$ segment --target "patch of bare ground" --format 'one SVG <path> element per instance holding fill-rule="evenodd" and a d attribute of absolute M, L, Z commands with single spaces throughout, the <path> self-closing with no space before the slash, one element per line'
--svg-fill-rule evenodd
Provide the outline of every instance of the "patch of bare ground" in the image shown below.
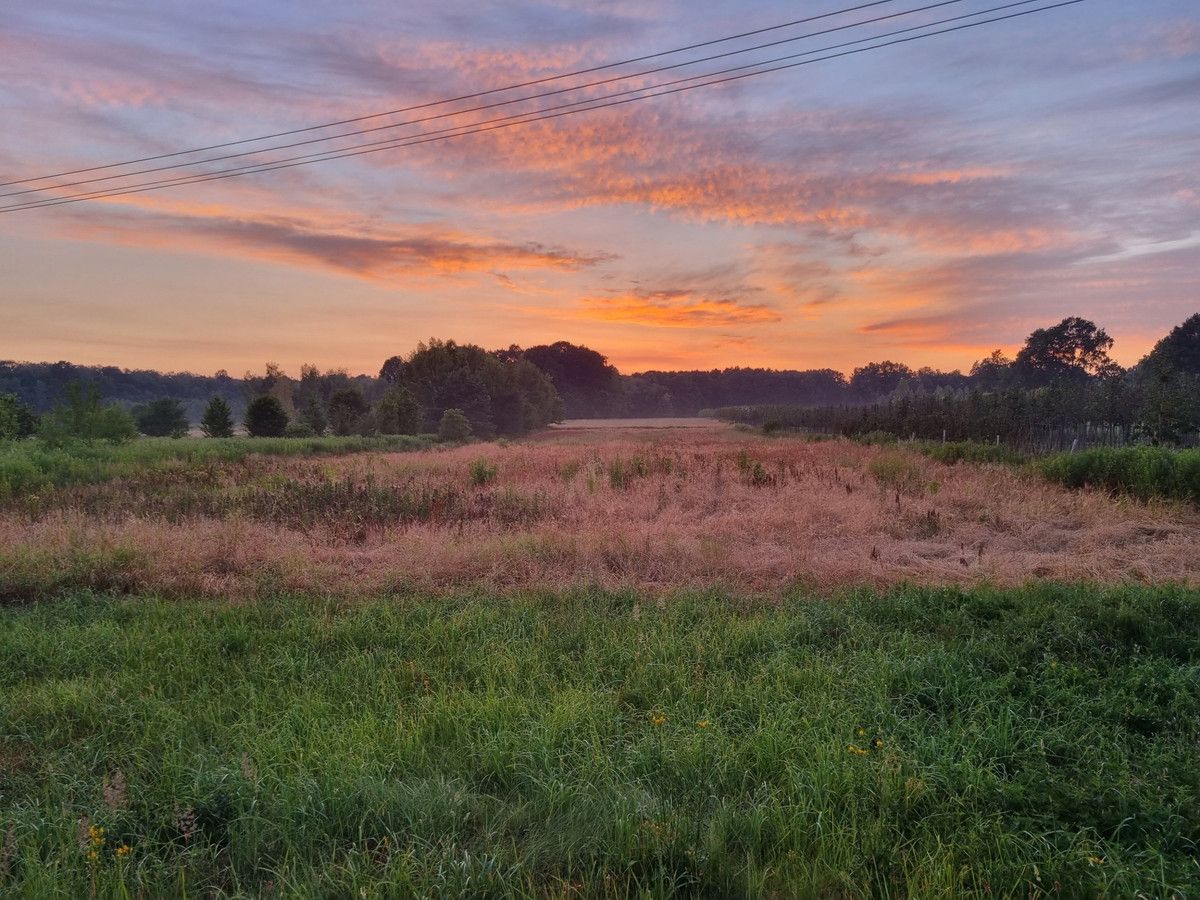
<path fill-rule="evenodd" d="M 130 480 L 53 492 L 12 504 L 0 514 L 0 579 L 15 593 L 86 583 L 182 596 L 250 596 L 279 589 L 353 596 L 403 588 L 561 588 L 584 584 L 658 592 L 715 585 L 748 594 L 771 594 L 798 584 L 817 590 L 901 583 L 1018 585 L 1031 579 L 1200 583 L 1200 513 L 1191 507 L 1166 502 L 1143 504 L 1094 492 L 1071 493 L 1020 470 L 997 466 L 943 466 L 905 449 L 760 438 L 723 429 L 551 432 L 527 442 L 400 454 L 374 454 L 318 459 L 261 457 L 167 485 Z"/>

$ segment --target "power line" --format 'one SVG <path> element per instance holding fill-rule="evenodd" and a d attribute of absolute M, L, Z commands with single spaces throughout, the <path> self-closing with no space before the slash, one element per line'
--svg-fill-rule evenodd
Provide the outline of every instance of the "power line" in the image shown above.
<path fill-rule="evenodd" d="M 0 182 L 0 187 L 22 184 L 153 161 L 246 144 L 385 117 L 482 97 L 606 70 L 783 29 L 822 20 L 887 4 L 897 0 L 874 0 L 821 14 L 653 53 L 495 88 L 385 111 L 270 134 L 144 157 L 12 181 Z"/>
<path fill-rule="evenodd" d="M 1057 3 L 992 18 L 886 41 L 869 46 L 846 50 L 825 56 L 661 90 L 662 84 L 620 93 L 639 93 L 643 95 L 612 100 L 617 94 L 564 105 L 573 108 L 544 115 L 544 110 L 493 120 L 446 130 L 456 133 L 443 134 L 434 132 L 394 141 L 376 142 L 381 145 L 359 145 L 364 149 L 346 148 L 258 164 L 254 166 L 141 184 L 118 190 L 101 191 L 4 207 L 0 207 L 0 213 L 47 207 L 112 197 L 272 171 L 440 141 L 616 106 L 718 84 L 722 84 L 919 40 L 1078 4 L 1086 0 L 1063 0 Z M 1012 3 L 977 12 L 970 16 L 983 15 L 1022 4 L 1028 0 Z M 966 17 L 961 16 L 916 27 L 927 28 Z M 860 43 L 891 36 L 883 35 L 849 43 Z M 692 81 L 710 76 L 698 75 L 678 81 Z M 792 56 L 819 53 L 832 48 L 825 48 Z M 737 68 L 756 68 L 768 63 L 758 63 Z M 899 34 L 915 30 L 911 28 L 890 34 Z"/>
<path fill-rule="evenodd" d="M 866 26 L 960 3 L 965 0 L 939 0 L 933 3 L 895 13 L 730 51 L 632 73 L 510 99 L 332 135 L 218 156 L 39 187 L 0 193 L 0 199 L 134 177 L 140 175 L 192 167 L 359 136 L 503 107 L 634 79 L 807 39 Z M 1041 0 L 1022 0 L 1017 5 L 1027 5 Z M 972 13 L 960 18 L 983 14 Z"/>
<path fill-rule="evenodd" d="M 332 155 L 366 147 L 379 147 L 385 149 L 411 145 L 406 143 L 419 138 L 419 144 L 434 135 L 460 136 L 455 132 L 468 133 L 479 126 L 514 120 L 603 101 L 693 81 L 747 70 L 896 36 L 1007 9 L 1045 1 L 1041 0 L 1017 0 L 1008 4 L 852 41 L 707 73 L 647 86 L 619 91 L 600 97 L 581 100 L 540 109 L 403 137 L 370 142 L 262 162 L 212 173 L 197 173 L 174 179 L 164 179 L 127 185 L 119 185 L 90 192 L 80 192 L 62 197 L 39 198 L 0 209 L 23 208 L 32 204 L 70 198 L 93 199 L 111 192 L 131 188 L 146 188 L 171 186 L 209 175 L 240 173 L 250 174 L 267 166 L 304 160 L 315 162 L 338 157 Z"/>

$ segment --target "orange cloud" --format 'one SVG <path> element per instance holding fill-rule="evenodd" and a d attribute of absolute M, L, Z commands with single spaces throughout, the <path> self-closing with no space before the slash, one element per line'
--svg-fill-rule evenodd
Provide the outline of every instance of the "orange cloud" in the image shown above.
<path fill-rule="evenodd" d="M 135 246 L 167 246 L 231 252 L 247 257 L 310 266 L 372 280 L 390 281 L 400 276 L 487 272 L 520 269 L 542 269 L 573 271 L 596 265 L 610 257 L 577 253 L 533 242 L 517 243 L 469 235 L 457 230 L 435 226 L 411 226 L 374 229 L 278 216 L 238 216 L 211 211 L 198 214 L 164 213 L 105 216 L 102 222 L 88 218 L 76 220 L 71 229 L 74 237 L 89 239 L 99 238 Z"/>
<path fill-rule="evenodd" d="M 684 289 L 650 291 L 635 290 L 613 296 L 585 298 L 581 317 L 602 321 L 671 327 L 726 327 L 780 322 L 782 317 L 777 311 L 764 304 L 747 304 L 730 297 L 708 297 Z"/>

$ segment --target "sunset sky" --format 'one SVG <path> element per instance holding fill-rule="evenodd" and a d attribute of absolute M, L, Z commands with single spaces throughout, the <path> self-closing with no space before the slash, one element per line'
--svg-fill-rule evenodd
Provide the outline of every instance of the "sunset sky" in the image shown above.
<path fill-rule="evenodd" d="M 434 335 L 496 347 L 564 339 L 593 346 L 625 371 L 753 365 L 844 370 L 880 358 L 964 370 L 997 347 L 1013 350 L 1030 330 L 1072 314 L 1093 318 L 1116 338 L 1115 357 L 1131 365 L 1168 329 L 1200 309 L 1200 5 L 1194 0 L 1090 0 L 1064 9 L 729 84 L 505 130 L 239 179 L 0 216 L 0 357 L 240 374 L 271 359 L 294 373 L 302 362 L 374 373 L 383 359 Z M 247 137 L 434 100 L 643 54 L 852 5 L 852 0 L 788 2 L 376 0 L 45 0 L 0 4 L 0 182 Z M 850 39 L 833 35 L 694 69 L 688 74 Z M 812 30 L 925 4 L 912 0 L 810 26 Z M 967 0 L 924 19 L 981 11 L 1004 0 Z M 923 21 L 916 17 L 871 27 L 880 32 Z"/>

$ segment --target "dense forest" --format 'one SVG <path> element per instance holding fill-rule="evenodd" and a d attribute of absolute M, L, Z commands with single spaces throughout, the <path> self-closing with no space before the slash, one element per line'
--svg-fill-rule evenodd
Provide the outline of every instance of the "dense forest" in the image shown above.
<path fill-rule="evenodd" d="M 1200 429 L 1200 317 L 1198 313 L 1177 327 L 1134 367 L 1125 371 L 1111 359 L 1112 338 L 1093 323 L 1075 316 L 1032 333 L 1014 359 L 996 351 L 963 374 L 882 361 L 863 365 L 847 376 L 833 370 L 778 370 L 753 368 L 621 374 L 600 352 L 566 342 L 495 350 L 435 339 L 385 361 L 377 375 L 357 375 L 305 365 L 297 378 L 268 363 L 264 371 L 235 378 L 223 370 L 211 376 L 53 363 L 0 363 L 0 432 L 27 432 L 44 416 L 65 403 L 105 401 L 130 412 L 143 434 L 182 434 L 195 424 L 223 433 L 239 421 L 253 433 L 256 427 L 279 433 L 394 434 L 438 431 L 448 409 L 462 414 L 472 434 L 484 437 L 522 434 L 564 417 L 689 416 L 712 410 L 728 419 L 759 425 L 795 426 L 846 434 L 876 431 L 954 439 L 1011 439 L 1041 429 L 1090 423 L 1156 442 L 1189 442 Z"/>

